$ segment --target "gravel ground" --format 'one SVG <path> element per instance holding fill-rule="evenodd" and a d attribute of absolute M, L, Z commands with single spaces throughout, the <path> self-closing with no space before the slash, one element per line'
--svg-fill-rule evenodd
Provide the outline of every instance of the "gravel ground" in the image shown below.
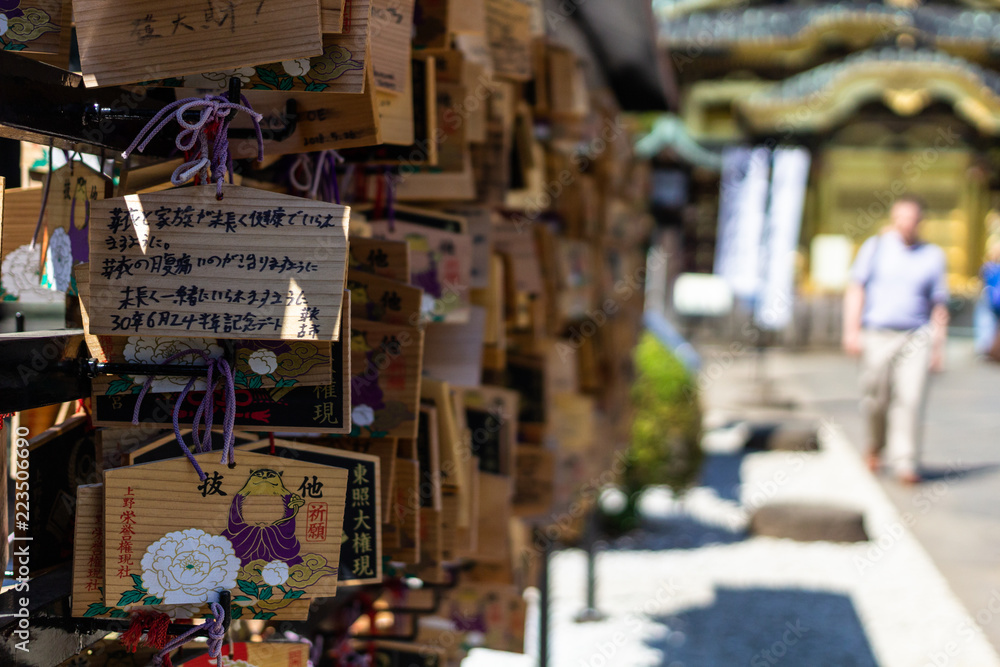
<path fill-rule="evenodd" d="M 741 427 L 712 431 L 705 441 L 710 453 L 705 472 L 705 485 L 690 492 L 683 501 L 676 501 L 663 489 L 650 490 L 644 501 L 645 529 L 609 545 L 598 557 L 598 608 L 608 616 L 604 621 L 580 624 L 571 620 L 584 606 L 585 556 L 575 549 L 558 553 L 552 560 L 551 664 L 557 667 L 591 667 L 664 665 L 669 667 L 770 666 L 1000 667 L 1000 661 L 980 630 L 1000 615 L 1000 600 L 969 615 L 908 529 L 915 517 L 898 513 L 835 425 L 823 426 L 820 453 L 741 453 L 734 446 L 742 441 Z M 803 543 L 771 538 L 747 538 L 745 530 L 752 509 L 766 502 L 791 500 L 828 503 L 863 510 L 871 542 L 855 544 Z M 531 657 L 476 650 L 463 664 L 469 667 L 519 667 L 536 664 Z M 708 423 L 724 423 L 729 416 L 713 414 Z M 528 649 L 533 652 L 534 638 L 529 635 Z"/>

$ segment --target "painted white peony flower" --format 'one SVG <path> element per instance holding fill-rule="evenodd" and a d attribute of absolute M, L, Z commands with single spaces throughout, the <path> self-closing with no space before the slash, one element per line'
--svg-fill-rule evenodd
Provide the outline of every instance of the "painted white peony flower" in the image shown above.
<path fill-rule="evenodd" d="M 252 371 L 260 375 L 267 375 L 274 372 L 277 368 L 277 360 L 274 352 L 270 350 L 257 350 L 250 355 L 248 359 L 248 363 Z"/>
<path fill-rule="evenodd" d="M 261 569 L 261 575 L 264 582 L 270 586 L 278 586 L 283 584 L 287 581 L 289 574 L 289 568 L 286 562 L 280 561 L 271 561 Z"/>
<path fill-rule="evenodd" d="M 298 58 L 298 59 L 283 61 L 281 64 L 285 72 L 290 76 L 303 76 L 308 73 L 311 67 L 310 62 L 310 58 Z"/>
<path fill-rule="evenodd" d="M 143 582 L 151 595 L 161 598 L 167 604 L 203 603 L 217 601 L 219 591 L 234 588 L 241 563 L 228 539 L 222 536 L 209 534 L 199 529 L 192 528 L 168 533 L 148 547 L 141 561 Z"/>
<path fill-rule="evenodd" d="M 423 293 L 421 300 L 420 311 L 422 316 L 426 318 L 432 316 L 436 307 L 437 303 L 433 296 L 426 293 Z"/>
<path fill-rule="evenodd" d="M 69 289 L 71 280 L 73 260 L 71 242 L 65 229 L 57 227 L 50 238 L 46 255 L 44 283 L 46 287 L 63 292 Z"/>
<path fill-rule="evenodd" d="M 361 404 L 354 406 L 351 413 L 352 423 L 358 426 L 370 426 L 374 421 L 374 410 L 368 405 Z"/>
<path fill-rule="evenodd" d="M 160 364 L 174 354 L 192 348 L 204 350 L 213 358 L 221 358 L 225 352 L 215 339 L 205 338 L 181 338 L 132 335 L 128 337 L 123 355 L 129 363 Z M 157 393 L 181 391 L 190 379 L 178 376 L 161 377 L 157 376 L 152 383 L 151 391 Z M 179 358 L 171 362 L 172 364 L 205 366 L 205 362 L 200 355 L 191 354 Z M 197 391 L 206 389 L 206 379 L 197 379 L 192 389 Z M 137 376 L 133 379 L 139 384 L 146 382 L 146 376 Z"/>
<path fill-rule="evenodd" d="M 5 291 L 24 303 L 56 303 L 65 299 L 65 294 L 44 288 L 41 284 L 39 268 L 40 261 L 40 244 L 31 249 L 30 243 L 14 249 L 5 257 L 0 265 L 0 281 Z"/>
<path fill-rule="evenodd" d="M 8 19 L 6 15 L 0 14 L 0 36 L 4 35 L 8 29 Z"/>

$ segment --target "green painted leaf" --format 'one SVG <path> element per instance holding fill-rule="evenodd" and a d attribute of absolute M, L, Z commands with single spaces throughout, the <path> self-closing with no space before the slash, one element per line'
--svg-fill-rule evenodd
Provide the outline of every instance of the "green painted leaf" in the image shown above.
<path fill-rule="evenodd" d="M 291 590 L 287 591 L 283 598 L 284 599 L 299 599 L 304 594 L 304 590 Z"/>
<path fill-rule="evenodd" d="M 307 84 L 305 90 L 309 92 L 320 92 L 325 90 L 328 88 L 328 84 L 315 82 Z"/>
<path fill-rule="evenodd" d="M 124 610 L 120 609 L 112 609 L 109 613 L 110 617 L 115 618 L 129 618 L 129 613 Z"/>
<path fill-rule="evenodd" d="M 258 598 L 258 588 L 256 584 L 247 580 L 237 580 L 237 584 L 240 590 L 252 598 Z"/>
<path fill-rule="evenodd" d="M 158 605 L 163 604 L 163 599 L 158 597 L 153 596 L 149 596 L 144 600 L 143 605 Z"/>
<path fill-rule="evenodd" d="M 262 385 L 262 378 L 258 375 L 254 375 L 248 379 L 247 387 L 253 389 L 260 388 Z"/>
<path fill-rule="evenodd" d="M 271 598 L 273 593 L 273 590 L 271 586 L 266 586 L 261 589 L 258 594 L 258 600 L 267 600 Z"/>
<path fill-rule="evenodd" d="M 277 87 L 278 83 L 278 76 L 275 71 L 264 67 L 259 66 L 254 68 L 257 75 L 260 80 L 271 87 Z"/>
<path fill-rule="evenodd" d="M 238 619 L 242 616 L 244 608 L 238 605 L 231 605 L 231 619 Z"/>
<path fill-rule="evenodd" d="M 247 379 L 246 375 L 243 371 L 239 370 L 234 374 L 234 382 L 235 386 L 240 387 L 246 387 Z"/>
<path fill-rule="evenodd" d="M 138 590 L 132 589 L 123 593 L 116 605 L 118 607 L 123 607 L 139 603 L 145 596 L 145 592 Z"/>
<path fill-rule="evenodd" d="M 297 380 L 293 379 L 282 379 L 277 381 L 275 386 L 278 388 L 289 387 L 293 386 L 297 384 Z"/>
<path fill-rule="evenodd" d="M 233 599 L 234 602 L 248 602 L 252 599 L 250 597 L 244 596 L 240 595 L 242 596 L 235 596 Z"/>
<path fill-rule="evenodd" d="M 100 603 L 95 603 L 90 604 L 88 608 L 83 615 L 85 617 L 93 617 L 109 613 L 111 608 L 105 606 Z"/>
<path fill-rule="evenodd" d="M 17 44 L 11 43 L 6 46 L 3 50 L 12 51 L 18 51 L 25 50 L 28 46 L 25 44 Z"/>
<path fill-rule="evenodd" d="M 144 592 L 148 592 L 144 586 L 143 587 L 143 582 L 141 576 L 136 574 L 130 574 L 131 577 L 134 583 L 134 588 Z"/>
<path fill-rule="evenodd" d="M 273 613 L 275 612 L 261 613 L 260 612 L 254 615 L 254 619 L 261 620 L 269 620 L 277 614 Z"/>
<path fill-rule="evenodd" d="M 255 84 L 250 88 L 253 90 L 273 90 L 273 88 L 274 87 L 263 84 L 261 84 L 257 83 L 259 84 Z"/>
<path fill-rule="evenodd" d="M 376 431 L 372 430 L 370 433 L 370 437 L 375 438 L 384 438 L 388 436 L 388 431 Z"/>
<path fill-rule="evenodd" d="M 294 84 L 293 80 L 289 77 L 282 77 L 279 81 L 278 85 L 278 89 L 285 91 L 292 90 Z"/>
<path fill-rule="evenodd" d="M 121 379 L 121 378 L 112 381 L 109 385 L 106 395 L 113 395 L 123 393 L 127 393 L 131 391 L 134 385 L 132 381 L 128 379 Z"/>

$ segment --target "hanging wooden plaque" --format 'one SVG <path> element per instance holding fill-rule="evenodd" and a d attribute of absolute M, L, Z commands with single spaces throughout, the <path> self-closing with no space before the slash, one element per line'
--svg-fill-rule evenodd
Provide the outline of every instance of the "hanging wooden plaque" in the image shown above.
<path fill-rule="evenodd" d="M 221 652 L 222 664 L 231 667 L 305 667 L 309 662 L 310 645 L 304 643 L 267 641 L 269 642 L 247 642 L 223 643 Z M 217 660 L 204 653 L 186 661 L 175 656 L 172 663 L 179 667 L 217 667 Z"/>
<path fill-rule="evenodd" d="M 142 0 L 74 0 L 74 15 L 84 81 L 87 86 L 101 86 L 140 82 L 197 73 L 222 68 L 234 68 L 319 55 L 322 51 L 319 3 L 315 0 L 265 0 L 206 3 L 200 0 L 173 0 L 168 3 L 153 4 Z"/>
<path fill-rule="evenodd" d="M 347 246 L 347 207 L 236 186 L 225 186 L 223 200 L 216 200 L 216 186 L 208 185 L 92 202 L 90 282 L 90 333 L 98 334 L 302 340 L 338 340 Z"/>
<path fill-rule="evenodd" d="M 449 231 L 425 225 L 402 221 L 401 216 L 406 214 L 405 210 L 403 214 L 397 213 L 396 221 L 391 225 L 385 219 L 372 222 L 373 233 L 376 237 L 391 240 L 406 240 L 410 253 L 411 284 L 424 290 L 425 294 L 434 300 L 433 308 L 429 309 L 429 320 L 437 322 L 468 322 L 468 316 L 472 245 L 471 237 L 463 231 Z M 435 217 L 439 220 L 462 219 L 443 214 L 439 216 L 420 215 L 421 220 Z"/>
<path fill-rule="evenodd" d="M 73 583 L 71 615 L 75 617 L 101 617 L 127 619 L 132 611 L 138 610 L 164 613 L 174 619 L 211 617 L 211 608 L 207 605 L 185 604 L 172 605 L 156 604 L 154 596 L 147 595 L 139 600 L 137 593 L 130 594 L 130 599 L 136 598 L 133 603 L 123 606 L 107 606 L 104 600 L 105 551 L 104 546 L 104 487 L 102 483 L 77 487 L 77 511 L 74 535 Z M 298 599 L 276 611 L 276 618 L 283 620 L 305 620 L 308 616 L 310 600 Z M 235 615 L 242 615 L 242 606 L 234 601 L 230 612 Z"/>
<path fill-rule="evenodd" d="M 495 73 L 517 81 L 528 81 L 531 77 L 531 66 L 532 62 L 530 22 L 531 8 L 518 0 L 485 0 L 487 36 Z"/>
<path fill-rule="evenodd" d="M 403 241 L 391 241 L 383 239 L 375 239 L 354 237 L 350 239 L 349 252 L 349 269 L 373 274 L 399 282 L 407 283 L 410 279 L 409 254 L 407 243 Z"/>
<path fill-rule="evenodd" d="M 460 429 L 469 429 L 471 433 L 471 447 L 474 456 L 478 457 L 481 471 L 494 474 L 513 475 L 515 468 L 515 451 L 517 440 L 517 418 L 519 395 L 516 391 L 491 386 L 459 387 L 452 386 L 457 421 Z"/>
<path fill-rule="evenodd" d="M 344 13 L 345 5 L 347 0 L 320 0 L 320 16 L 322 29 L 323 33 L 339 33 L 343 30 L 344 24 Z"/>
<path fill-rule="evenodd" d="M 370 20 L 372 5 L 370 0 L 352 0 L 348 7 L 350 21 L 343 21 L 347 29 L 335 34 L 323 34 L 323 52 L 317 56 L 292 59 L 253 66 L 244 66 L 234 70 L 215 71 L 156 82 L 151 85 L 176 85 L 190 88 L 227 90 L 230 77 L 237 76 L 242 80 L 243 86 L 250 90 L 294 91 L 356 94 L 364 92 L 366 81 L 365 70 L 369 59 L 371 30 Z"/>
<path fill-rule="evenodd" d="M 64 294 L 43 286 L 41 271 L 41 243 L 31 244 L 42 201 L 42 187 L 29 187 L 4 190 L 0 195 L 0 271 L 0 298 L 4 301 L 17 301 L 21 303 L 62 303 L 66 299 Z M 0 188 L 4 181 L 0 178 Z"/>
<path fill-rule="evenodd" d="M 393 324 L 406 324 L 414 326 L 420 323 L 423 291 L 404 282 L 395 281 L 370 273 L 349 268 L 347 284 L 351 292 L 352 319 L 362 319 Z"/>
<path fill-rule="evenodd" d="M 377 145 L 383 142 L 371 66 L 365 68 L 364 93 L 313 92 L 299 91 L 280 92 L 261 90 L 247 90 L 245 94 L 254 110 L 264 116 L 261 122 L 265 156 L 307 152 L 328 149 L 341 149 Z M 231 152 L 234 158 L 255 159 L 257 155 L 256 138 L 230 141 Z M 237 116 L 231 127 L 249 129 L 249 120 Z M 197 95 L 197 89 L 186 88 L 178 91 L 178 95 Z M 294 117 L 289 114 L 289 101 L 295 104 Z"/>
<path fill-rule="evenodd" d="M 348 473 L 346 502 L 338 574 L 339 584 L 350 585 L 382 583 L 381 501 L 380 486 L 381 481 L 379 457 L 322 446 L 275 439 L 273 455 L 304 462 L 346 469 Z M 242 446 L 237 449 L 269 454 L 272 446 L 270 440 L 262 440 Z"/>
<path fill-rule="evenodd" d="M 243 611 L 237 616 L 267 620 L 294 600 L 335 595 L 347 481 L 347 470 L 240 451 L 235 469 L 221 463 L 218 451 L 194 456 L 208 477 L 202 482 L 186 457 L 105 471 L 105 601 L 116 606 L 151 595 L 162 604 L 200 604 L 217 600 L 220 590 L 230 590 Z"/>
<path fill-rule="evenodd" d="M 332 370 L 331 342 L 263 340 L 235 341 L 235 387 L 242 389 L 286 390 L 271 392 L 276 401 L 295 386 L 317 386 L 329 384 Z M 127 336 L 98 336 L 102 353 L 96 356 L 105 361 L 154 364 L 163 362 L 176 352 L 192 348 L 203 349 L 215 360 L 225 356 L 222 341 L 212 338 L 184 338 L 131 335 Z M 92 383 L 94 393 L 111 395 L 139 393 L 148 376 L 134 374 L 130 375 L 100 375 Z M 182 390 L 190 379 L 185 377 L 156 376 L 149 391 L 156 393 L 175 392 Z M 205 361 L 200 356 L 191 355 L 174 360 L 171 364 L 205 366 Z M 199 377 L 192 388 L 197 391 L 205 391 L 205 379 Z"/>
<path fill-rule="evenodd" d="M 408 78 L 411 50 L 411 33 L 413 21 L 414 0 L 372 0 L 371 20 L 372 26 L 372 51 L 376 86 L 381 90 L 399 94 L 404 94 Z"/>
<path fill-rule="evenodd" d="M 320 433 L 347 433 L 351 430 L 350 417 L 351 407 L 347 381 L 351 374 L 351 355 L 349 350 L 350 310 L 349 292 L 345 292 L 345 313 L 340 322 L 342 329 L 338 342 L 330 343 L 331 373 L 327 384 L 315 386 L 236 388 L 237 406 L 235 424 L 237 428 L 245 430 Z M 93 393 L 94 423 L 103 426 L 125 426 L 131 424 L 138 395 L 133 393 L 103 394 Z M 170 425 L 179 392 L 149 394 L 139 408 L 139 423 Z M 190 425 L 205 392 L 191 391 L 179 410 L 179 423 Z M 214 422 L 217 426 L 222 418 L 224 404 L 216 404 Z"/>
<path fill-rule="evenodd" d="M 396 491 L 392 509 L 392 519 L 391 524 L 395 529 L 396 547 L 387 550 L 392 560 L 405 563 L 415 563 L 419 561 L 419 526 L 420 520 L 419 464 L 417 460 L 400 458 L 396 462 Z"/>
<path fill-rule="evenodd" d="M 104 197 L 105 179 L 101 173 L 78 161 L 73 161 L 51 172 L 49 194 L 45 208 L 45 224 L 47 233 L 42 250 L 42 267 L 43 283 L 49 288 L 64 292 L 71 290 L 72 265 L 88 261 L 89 251 L 88 235 L 91 202 Z"/>
<path fill-rule="evenodd" d="M 359 436 L 411 438 L 416 436 L 421 386 L 421 363 L 424 333 L 420 328 L 360 320 L 351 320 L 351 419 L 353 427 L 350 435 Z"/>

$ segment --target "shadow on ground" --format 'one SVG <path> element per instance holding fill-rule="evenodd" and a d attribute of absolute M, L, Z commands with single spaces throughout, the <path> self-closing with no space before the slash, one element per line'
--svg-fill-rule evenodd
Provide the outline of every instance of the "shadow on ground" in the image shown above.
<path fill-rule="evenodd" d="M 662 665 L 672 667 L 705 667 L 747 665 L 752 667 L 776 665 L 803 666 L 879 667 L 852 602 L 848 597 L 834 593 L 805 591 L 790 589 L 744 589 L 718 588 L 713 605 L 689 609 L 674 615 L 652 618 L 669 629 L 660 637 L 646 643 L 663 653 Z"/>
<path fill-rule="evenodd" d="M 938 466 L 926 464 L 921 467 L 921 475 L 925 482 L 931 482 L 940 481 L 949 482 L 969 478 L 973 478 L 993 473 L 1000 469 L 1000 464 L 991 463 L 989 464 L 978 464 L 963 466 Z"/>

